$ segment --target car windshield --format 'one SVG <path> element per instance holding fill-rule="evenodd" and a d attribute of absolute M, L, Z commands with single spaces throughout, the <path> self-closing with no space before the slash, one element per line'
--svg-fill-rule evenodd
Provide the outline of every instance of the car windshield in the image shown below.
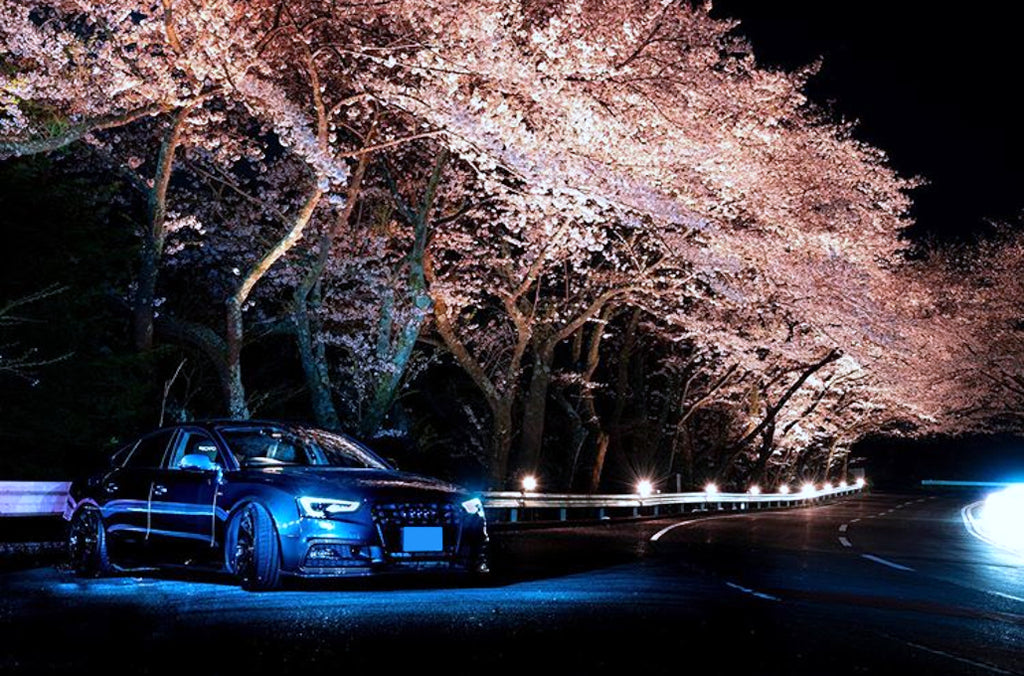
<path fill-rule="evenodd" d="M 285 429 L 273 427 L 227 427 L 218 429 L 239 464 L 244 467 L 282 465 L 324 466 L 331 467 L 388 469 L 387 464 L 365 447 L 346 437 L 321 430 L 307 429 Z"/>

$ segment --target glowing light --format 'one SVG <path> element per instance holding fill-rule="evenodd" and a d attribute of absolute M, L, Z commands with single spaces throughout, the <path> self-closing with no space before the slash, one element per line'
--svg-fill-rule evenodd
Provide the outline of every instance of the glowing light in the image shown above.
<path fill-rule="evenodd" d="M 470 514 L 483 514 L 483 502 L 478 498 L 472 498 L 461 503 L 466 512 Z"/>
<path fill-rule="evenodd" d="M 802 494 L 814 494 L 816 490 L 814 484 L 810 482 L 807 482 L 803 484 L 801 491 Z"/>
<path fill-rule="evenodd" d="M 360 501 L 352 501 L 327 498 L 305 497 L 301 497 L 297 499 L 301 514 L 306 517 L 328 519 L 338 514 L 349 513 L 356 511 L 360 505 Z"/>
<path fill-rule="evenodd" d="M 645 498 L 651 496 L 654 491 L 654 487 L 651 481 L 646 479 L 642 479 L 637 484 L 636 491 L 641 498 Z"/>
<path fill-rule="evenodd" d="M 861 477 L 862 478 L 857 478 L 855 482 L 856 487 L 860 488 L 864 487 L 865 483 L 865 479 Z"/>
<path fill-rule="evenodd" d="M 779 487 L 778 492 L 781 494 L 789 494 L 790 492 L 790 488 L 789 486 L 784 484 Z"/>
<path fill-rule="evenodd" d="M 712 495 L 717 494 L 719 489 L 716 484 L 712 482 L 707 484 L 704 489 L 706 494 Z"/>
<path fill-rule="evenodd" d="M 839 483 L 839 488 L 840 488 L 844 489 L 848 487 L 848 482 L 845 480 L 841 480 Z"/>
<path fill-rule="evenodd" d="M 522 478 L 522 487 L 524 491 L 531 492 L 536 491 L 538 486 L 538 482 L 535 476 L 532 475 L 528 475 Z"/>
<path fill-rule="evenodd" d="M 760 487 L 757 485 L 753 485 L 748 490 L 749 494 L 754 495 L 758 495 L 762 492 L 761 491 Z"/>
<path fill-rule="evenodd" d="M 822 486 L 822 491 L 829 491 L 833 489 L 833 485 L 829 482 L 825 482 Z"/>
<path fill-rule="evenodd" d="M 1016 484 L 989 495 L 985 500 L 979 514 L 978 527 L 982 534 L 998 545 L 1019 552 L 1024 552 L 1024 530 L 1021 526 L 1021 516 L 1024 512 L 1024 484 Z"/>

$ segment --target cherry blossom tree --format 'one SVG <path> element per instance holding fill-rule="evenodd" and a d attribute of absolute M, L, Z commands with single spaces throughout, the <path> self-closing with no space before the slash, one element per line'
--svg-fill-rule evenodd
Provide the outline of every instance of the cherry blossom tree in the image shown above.
<path fill-rule="evenodd" d="M 195 345 L 215 364 L 231 415 L 250 415 L 242 365 L 247 338 L 284 326 L 294 337 L 314 417 L 321 425 L 376 431 L 399 394 L 424 337 L 444 348 L 477 387 L 491 415 L 490 482 L 496 487 L 542 463 L 552 414 L 572 420 L 572 468 L 588 460 L 587 485 L 596 491 L 609 454 L 661 454 L 670 473 L 680 462 L 693 477 L 693 425 L 714 425 L 723 440 L 713 449 L 719 479 L 783 480 L 802 470 L 830 475 L 857 436 L 889 425 L 917 430 L 940 429 L 950 408 L 935 372 L 965 360 L 957 332 L 983 312 L 964 292 L 955 292 L 956 313 L 927 280 L 949 281 L 938 269 L 904 263 L 900 238 L 916 181 L 896 175 L 881 153 L 812 105 L 801 92 L 813 69 L 795 73 L 761 68 L 733 22 L 712 17 L 709 6 L 655 1 L 396 0 L 369 5 L 239 0 L 87 3 L 76 0 L 10 0 L 0 11 L 0 158 L 55 150 L 81 140 L 136 188 L 149 205 L 134 299 L 134 342 L 144 350 L 156 332 Z M 969 342 L 981 378 L 998 378 L 998 360 L 980 335 Z M 629 415 L 655 430 L 639 444 L 623 433 Z M 345 388 L 352 393 L 342 416 L 335 401 Z M 652 407 L 633 413 L 636 392 Z M 652 381 L 634 387 L 638 372 Z"/>

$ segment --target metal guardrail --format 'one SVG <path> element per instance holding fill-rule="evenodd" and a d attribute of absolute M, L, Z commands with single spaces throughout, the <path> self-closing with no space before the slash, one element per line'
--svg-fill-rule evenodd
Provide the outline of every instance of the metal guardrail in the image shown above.
<path fill-rule="evenodd" d="M 1007 487 L 1019 482 L 1005 481 L 974 481 L 925 479 L 921 481 L 921 485 L 927 487 L 966 488 L 974 488 Z"/>
<path fill-rule="evenodd" d="M 583 495 L 508 491 L 483 493 L 485 507 L 497 522 L 508 522 L 545 520 L 594 519 L 628 516 L 645 516 L 684 512 L 689 505 L 691 511 L 767 509 L 811 504 L 860 492 L 863 488 L 855 485 L 788 494 L 712 493 L 703 492 L 656 494 L 644 497 L 634 494 Z M 0 482 L 0 517 L 29 516 L 56 516 L 64 511 L 69 482 Z"/>
<path fill-rule="evenodd" d="M 522 491 L 492 492 L 483 495 L 489 522 L 495 512 L 501 512 L 498 522 L 512 522 L 530 520 L 606 519 L 615 516 L 653 516 L 690 511 L 775 509 L 781 507 L 802 506 L 863 492 L 863 486 L 852 485 L 785 494 L 717 493 L 699 492 L 658 494 L 642 497 L 637 494 L 580 495 L 526 492 Z"/>

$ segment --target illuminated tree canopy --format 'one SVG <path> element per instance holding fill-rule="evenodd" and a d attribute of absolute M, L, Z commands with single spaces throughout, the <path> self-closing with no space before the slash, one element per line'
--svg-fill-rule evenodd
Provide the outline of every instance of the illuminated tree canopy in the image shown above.
<path fill-rule="evenodd" d="M 568 488 L 599 489 L 609 466 L 701 479 L 777 481 L 844 475 L 851 444 L 871 433 L 919 434 L 984 427 L 990 420 L 963 412 L 951 374 L 973 368 L 964 354 L 992 366 L 969 377 L 997 379 L 1018 393 L 1017 374 L 1000 368 L 984 334 L 963 332 L 988 310 L 967 298 L 946 312 L 952 282 L 935 263 L 908 262 L 901 253 L 914 179 L 896 175 L 882 151 L 857 140 L 851 126 L 835 122 L 802 94 L 811 73 L 763 69 L 736 26 L 689 2 L 622 1 L 406 0 L 350 5 L 331 2 L 3 0 L 0 11 L 0 160 L 63 152 L 123 185 L 121 199 L 145 203 L 133 283 L 122 292 L 136 351 L 178 345 L 217 375 L 219 411 L 182 407 L 182 415 L 275 413 L 255 387 L 267 344 L 294 355 L 309 419 L 371 437 L 420 434 L 431 415 L 429 390 L 456 378 L 443 419 L 465 427 L 460 453 L 475 456 L 495 487 L 522 471 L 542 470 Z"/>

